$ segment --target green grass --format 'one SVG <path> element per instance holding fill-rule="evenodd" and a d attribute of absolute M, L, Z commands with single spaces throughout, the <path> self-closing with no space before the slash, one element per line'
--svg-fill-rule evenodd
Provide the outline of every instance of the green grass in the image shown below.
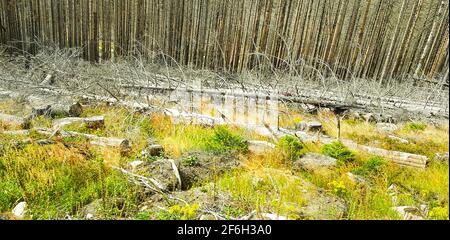
<path fill-rule="evenodd" d="M 130 188 L 126 179 L 105 167 L 100 156 L 87 160 L 81 153 L 74 149 L 68 149 L 60 145 L 46 146 L 27 145 L 23 150 L 7 149 L 6 154 L 0 158 L 0 190 L 0 212 L 9 211 L 16 204 L 21 201 L 25 201 L 29 204 L 30 210 L 29 214 L 34 219 L 59 219 L 64 218 L 65 214 L 76 215 L 83 206 L 96 199 L 124 198 L 127 211 L 132 209 L 135 201 L 133 191 L 137 189 Z M 114 215 L 118 214 L 112 206 L 105 206 L 110 214 Z"/>
<path fill-rule="evenodd" d="M 281 174 L 277 171 L 273 172 L 269 170 L 258 169 L 253 169 L 248 171 L 240 170 L 226 174 L 218 180 L 217 185 L 221 191 L 229 192 L 237 206 L 242 211 L 249 212 L 253 210 L 260 212 L 272 212 L 281 215 L 292 215 L 295 210 L 301 208 L 306 203 L 302 195 L 303 183 L 295 178 L 289 177 L 289 175 Z"/>

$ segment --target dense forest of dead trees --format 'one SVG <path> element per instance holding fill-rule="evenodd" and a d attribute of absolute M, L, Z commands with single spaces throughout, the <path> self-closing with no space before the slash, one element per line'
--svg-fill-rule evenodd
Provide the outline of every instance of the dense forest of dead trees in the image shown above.
<path fill-rule="evenodd" d="M 236 72 L 263 67 L 286 69 L 296 73 L 332 72 L 342 79 L 353 77 L 381 80 L 394 78 L 401 79 L 407 76 L 424 79 L 448 78 L 449 61 L 449 5 L 448 1 L 432 0 L 338 0 L 334 1 L 318 0 L 103 0 L 0 0 L 0 42 L 17 50 L 35 53 L 40 49 L 38 43 L 52 44 L 65 48 L 83 47 L 83 58 L 94 62 L 117 58 L 119 56 L 136 55 L 169 63 L 175 62 L 192 67 Z"/>

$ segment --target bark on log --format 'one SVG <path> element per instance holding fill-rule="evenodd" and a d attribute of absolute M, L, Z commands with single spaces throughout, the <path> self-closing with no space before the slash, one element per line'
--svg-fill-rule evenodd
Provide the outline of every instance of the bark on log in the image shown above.
<path fill-rule="evenodd" d="M 31 124 L 31 122 L 30 118 L 25 118 L 11 115 L 5 114 L 0 113 L 0 122 L 3 122 L 17 126 L 18 126 L 21 128 L 26 129 L 30 128 Z"/>

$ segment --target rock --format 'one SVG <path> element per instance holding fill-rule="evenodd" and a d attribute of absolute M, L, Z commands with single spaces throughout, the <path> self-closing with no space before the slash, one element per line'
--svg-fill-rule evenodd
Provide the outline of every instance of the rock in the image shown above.
<path fill-rule="evenodd" d="M 388 138 L 392 140 L 396 141 L 400 143 L 407 144 L 409 143 L 409 141 L 405 139 L 392 135 L 389 135 Z"/>
<path fill-rule="evenodd" d="M 295 125 L 296 130 L 310 132 L 318 132 L 322 130 L 322 125 L 320 122 L 314 121 L 308 122 L 302 121 L 298 123 L 297 122 L 296 127 Z"/>
<path fill-rule="evenodd" d="M 326 170 L 332 169 L 335 168 L 337 160 L 336 159 L 322 154 L 316 153 L 306 153 L 305 155 L 298 160 L 294 162 L 294 167 L 293 165 L 294 170 L 304 169 L 309 171 Z"/>
<path fill-rule="evenodd" d="M 354 174 L 350 172 L 349 172 L 346 174 L 349 180 L 354 183 L 362 184 L 366 184 L 367 182 L 367 181 L 364 177 L 357 175 Z"/>
<path fill-rule="evenodd" d="M 393 207 L 393 211 L 394 210 L 400 214 L 403 218 L 405 220 L 422 220 L 425 218 L 422 216 L 427 216 L 423 213 L 426 213 L 427 209 L 426 204 L 425 207 L 421 206 L 421 209 L 418 208 L 414 206 L 405 206 Z"/>
<path fill-rule="evenodd" d="M 377 123 L 376 128 L 379 133 L 392 133 L 398 129 L 397 125 L 390 123 Z"/>
<path fill-rule="evenodd" d="M 250 152 L 257 155 L 261 155 L 274 149 L 275 149 L 275 145 L 271 143 L 264 141 L 248 141 L 247 144 L 248 144 L 248 148 Z"/>
<path fill-rule="evenodd" d="M 162 160 L 157 160 L 151 163 L 146 166 L 146 171 L 148 176 L 154 179 L 159 182 L 160 188 L 164 191 L 175 191 L 179 185 L 179 181 L 178 177 L 174 174 L 174 170 L 172 166 L 172 162 L 166 159 L 160 159 Z M 173 161 L 179 170 L 180 165 L 179 161 Z"/>
<path fill-rule="evenodd" d="M 157 144 L 150 144 L 143 150 L 142 150 L 141 154 L 143 158 L 162 156 L 164 150 L 162 146 Z"/>
<path fill-rule="evenodd" d="M 25 216 L 27 209 L 27 203 L 25 202 L 21 202 L 15 206 L 12 211 L 12 213 L 15 217 L 19 218 L 23 218 Z"/>
<path fill-rule="evenodd" d="M 434 157 L 434 160 L 438 160 L 437 161 L 442 163 L 449 164 L 449 154 L 448 152 L 446 153 L 436 153 Z"/>

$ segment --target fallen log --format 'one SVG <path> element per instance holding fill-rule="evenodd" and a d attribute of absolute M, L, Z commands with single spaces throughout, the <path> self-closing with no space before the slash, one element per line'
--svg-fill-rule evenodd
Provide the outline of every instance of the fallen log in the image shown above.
<path fill-rule="evenodd" d="M 33 117 L 42 116 L 48 116 L 52 118 L 59 117 L 57 116 L 62 116 L 79 117 L 82 113 L 83 109 L 80 103 L 78 102 L 63 101 L 63 102 L 48 103 L 40 104 L 31 103 L 29 104 L 34 105 L 32 108 L 32 115 Z"/>
<path fill-rule="evenodd" d="M 178 88 L 120 84 L 119 86 L 127 90 L 139 90 L 139 92 L 143 90 L 153 91 L 182 92 L 191 92 L 201 94 L 217 95 L 263 99 L 275 99 L 280 101 L 311 105 L 322 108 L 340 108 L 357 109 L 368 112 L 374 109 L 389 109 L 395 111 L 405 111 L 413 113 L 417 115 L 417 113 L 421 114 L 430 115 L 447 118 L 448 120 L 449 114 L 448 110 L 439 106 L 431 106 L 423 102 L 408 101 L 400 99 L 395 99 L 395 101 L 391 98 L 358 95 L 354 102 L 350 104 L 341 99 L 337 93 L 329 92 L 326 95 L 331 97 L 324 97 L 324 92 L 315 92 L 310 89 L 305 89 L 304 93 L 282 92 L 269 90 L 265 91 L 258 89 L 247 88 L 244 92 L 237 86 L 231 89 L 210 89 L 204 88 L 200 89 L 192 88 Z"/>
<path fill-rule="evenodd" d="M 123 151 L 129 151 L 131 147 L 131 143 L 126 139 L 119 138 L 103 137 L 96 136 L 96 135 L 80 133 L 71 131 L 62 131 L 45 128 L 36 128 L 32 130 L 34 130 L 38 133 L 51 138 L 56 135 L 59 135 L 63 137 L 83 137 L 89 140 L 91 145 L 95 145 L 107 147 L 115 147 L 119 148 Z M 4 131 L 3 134 L 10 135 L 29 135 L 31 131 L 29 130 L 18 130 L 16 131 Z"/>
<path fill-rule="evenodd" d="M 102 128 L 106 125 L 105 124 L 104 116 L 94 116 L 96 117 L 83 118 L 79 118 L 75 117 L 58 119 L 53 122 L 53 128 L 56 129 L 60 129 L 65 126 L 77 123 L 81 123 L 86 125 L 86 127 L 93 129 L 97 129 Z"/>
<path fill-rule="evenodd" d="M 25 118 L 12 115 L 4 114 L 0 113 L 0 122 L 3 122 L 17 126 L 18 126 L 21 128 L 26 129 L 30 128 L 31 124 L 31 122 L 30 118 Z"/>

